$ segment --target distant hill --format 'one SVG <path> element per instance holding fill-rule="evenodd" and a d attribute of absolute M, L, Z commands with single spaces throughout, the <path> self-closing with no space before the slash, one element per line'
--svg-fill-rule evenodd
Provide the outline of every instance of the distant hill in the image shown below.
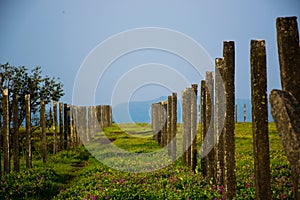
<path fill-rule="evenodd" d="M 167 96 L 163 96 L 156 99 L 151 100 L 147 101 L 140 101 L 130 102 L 129 105 L 127 103 L 123 103 L 118 105 L 113 108 L 114 121 L 117 123 L 127 123 L 131 121 L 135 122 L 150 123 L 151 117 L 151 104 L 165 100 L 167 100 Z M 236 99 L 236 104 L 238 107 L 238 121 L 243 123 L 244 119 L 244 104 L 246 104 L 246 119 L 247 123 L 252 121 L 251 105 L 251 100 L 247 99 Z M 182 103 L 178 102 L 177 107 L 177 116 L 178 122 L 181 122 L 181 104 Z M 270 112 L 270 103 L 269 105 L 269 121 L 273 123 L 273 119 Z M 198 102 L 200 102 L 199 97 L 198 98 Z M 128 113 L 130 114 L 125 114 Z"/>

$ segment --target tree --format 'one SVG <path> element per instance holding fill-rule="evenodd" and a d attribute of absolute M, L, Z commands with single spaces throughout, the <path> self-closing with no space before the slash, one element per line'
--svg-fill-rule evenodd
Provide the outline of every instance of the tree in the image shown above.
<path fill-rule="evenodd" d="M 41 67 L 36 67 L 30 71 L 24 66 L 16 67 L 9 65 L 9 63 L 0 65 L 0 100 L 2 100 L 2 93 L 3 89 L 7 88 L 9 92 L 9 100 L 11 104 L 13 98 L 13 94 L 17 94 L 19 97 L 18 101 L 19 111 L 19 126 L 22 124 L 25 118 L 25 95 L 30 93 L 30 105 L 32 114 L 36 114 L 40 109 L 40 105 L 41 99 L 44 99 L 46 105 L 53 100 L 57 101 L 64 95 L 63 88 L 63 84 L 61 83 L 59 78 L 51 77 L 47 76 L 43 77 Z M 2 109 L 0 105 L 0 113 L 2 116 Z M 12 114 L 10 110 L 10 112 L 10 117 Z"/>

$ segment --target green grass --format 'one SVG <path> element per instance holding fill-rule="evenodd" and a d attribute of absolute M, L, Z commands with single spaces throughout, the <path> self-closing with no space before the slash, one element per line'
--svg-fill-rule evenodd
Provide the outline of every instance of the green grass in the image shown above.
<path fill-rule="evenodd" d="M 104 129 L 104 132 L 98 133 L 94 139 L 99 142 L 89 143 L 86 145 L 93 155 L 101 160 L 100 162 L 89 154 L 83 147 L 68 151 L 63 151 L 56 155 L 49 154 L 47 164 L 43 164 L 39 154 L 36 154 L 33 163 L 35 171 L 29 173 L 30 175 L 22 177 L 19 181 L 28 182 L 37 185 L 41 188 L 40 193 L 27 193 L 27 198 L 39 199 L 42 197 L 46 199 L 140 199 L 221 199 L 223 195 L 223 186 L 214 185 L 211 181 L 202 176 L 198 169 L 195 174 L 182 166 L 181 157 L 177 159 L 174 163 L 164 168 L 160 168 L 163 163 L 171 163 L 171 158 L 166 156 L 166 151 L 158 151 L 162 149 L 154 140 L 151 133 L 143 133 L 151 128 L 146 124 L 141 124 L 135 125 L 129 124 L 121 126 L 114 126 Z M 255 198 L 254 180 L 252 127 L 250 123 L 237 123 L 235 130 L 236 154 L 237 194 L 236 199 L 251 199 Z M 281 141 L 278 134 L 274 123 L 270 123 L 269 126 L 271 183 L 273 199 L 291 199 L 291 194 L 292 188 L 290 167 L 282 147 Z M 6 189 L 0 193 L 0 197 L 13 197 L 13 191 L 17 186 L 11 177 L 18 176 L 12 174 L 1 179 L 1 186 Z M 140 153 L 132 157 L 112 149 L 108 146 L 100 143 L 106 138 L 110 139 L 115 146 L 128 152 L 133 153 Z M 138 156 L 153 152 L 159 152 L 161 156 L 158 160 L 148 157 Z M 40 177 L 40 174 L 44 174 L 45 178 L 44 185 L 38 185 L 38 180 L 32 180 L 32 176 Z M 180 155 L 181 133 L 181 126 L 178 124 L 178 153 Z M 25 193 L 20 193 L 18 198 L 25 197 Z M 127 171 L 135 171 L 135 172 L 146 171 L 141 173 L 131 173 Z M 27 186 L 29 191 L 34 187 Z M 198 148 L 202 143 L 198 140 Z M 39 132 L 34 137 L 39 138 Z M 198 138 L 200 138 L 200 131 L 198 131 Z M 80 168 L 73 166 L 80 164 Z M 40 145 L 38 139 L 36 145 Z M 197 164 L 200 166 L 200 159 Z"/>

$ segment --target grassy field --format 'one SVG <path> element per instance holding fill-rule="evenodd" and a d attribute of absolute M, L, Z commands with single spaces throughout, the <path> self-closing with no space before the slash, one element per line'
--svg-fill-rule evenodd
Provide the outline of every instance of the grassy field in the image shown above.
<path fill-rule="evenodd" d="M 164 156 L 166 152 L 162 150 L 147 131 L 151 128 L 146 124 L 138 124 L 138 126 L 124 125 L 119 127 L 115 125 L 96 135 L 95 142 L 87 144 L 87 148 L 91 151 L 94 157 L 83 147 L 67 151 L 63 151 L 55 155 L 49 155 L 47 164 L 43 164 L 38 151 L 34 155 L 33 170 L 24 170 L 20 173 L 12 173 L 1 178 L 0 199 L 215 199 L 222 199 L 224 195 L 224 187 L 220 185 L 214 185 L 212 181 L 202 176 L 198 169 L 195 173 L 182 166 L 181 156 L 172 164 L 169 157 Z M 253 147 L 251 123 L 238 123 L 235 130 L 236 150 L 237 195 L 236 199 L 254 199 L 255 195 L 253 171 Z M 275 124 L 269 123 L 269 129 L 271 168 L 272 199 L 291 199 L 292 184 L 290 170 Z M 107 138 L 117 147 L 138 156 L 130 157 L 126 153 L 112 151 L 106 144 L 102 138 Z M 159 152 L 161 157 L 157 159 L 153 159 L 151 152 Z M 178 126 L 178 140 L 179 146 L 181 141 L 180 126 Z M 141 173 L 133 173 L 129 171 L 137 172 L 146 171 Z M 38 140 L 34 145 L 38 148 Z M 138 157 L 146 154 L 151 156 Z M 164 162 L 167 166 L 162 169 Z M 95 158 L 101 158 L 100 162 Z M 180 148 L 177 153 L 180 154 Z"/>

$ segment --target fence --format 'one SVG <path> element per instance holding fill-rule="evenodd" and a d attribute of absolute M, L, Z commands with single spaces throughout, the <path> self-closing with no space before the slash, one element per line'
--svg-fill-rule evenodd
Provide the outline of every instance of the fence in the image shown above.
<path fill-rule="evenodd" d="M 213 72 L 207 72 L 206 79 L 201 81 L 201 103 L 200 108 L 201 112 L 201 160 L 200 169 L 203 175 L 211 179 L 219 185 L 224 185 L 227 199 L 233 199 L 236 193 L 235 138 L 234 134 L 235 126 L 235 122 L 237 122 L 237 106 L 235 106 L 235 47 L 233 41 L 225 41 L 223 44 L 223 57 L 215 59 L 215 72 L 213 77 Z M 296 17 L 277 18 L 277 36 L 281 78 L 282 87 L 284 91 L 279 91 L 275 90 L 271 92 L 270 100 L 272 107 L 272 113 L 281 137 L 288 159 L 291 164 L 294 190 L 293 192 L 295 199 L 300 199 L 300 158 L 299 154 L 300 150 L 300 92 L 299 88 L 300 82 L 300 59 L 299 36 Z M 270 163 L 268 129 L 268 107 L 267 84 L 266 45 L 264 40 L 251 40 L 250 45 L 251 91 L 254 162 L 255 186 L 257 199 L 271 199 L 270 172 Z M 197 87 L 193 84 L 193 89 L 189 88 L 182 91 L 182 157 L 183 165 L 188 166 L 194 171 L 197 163 L 196 134 L 196 119 L 197 115 L 196 106 Z M 167 124 L 163 123 L 165 117 L 165 113 L 170 113 L 170 108 L 166 112 L 166 107 L 158 105 L 165 105 L 165 103 L 152 104 L 152 124 L 154 132 L 157 133 L 156 140 L 165 147 L 170 141 L 165 130 L 165 126 L 169 127 L 169 120 Z M 244 124 L 246 121 L 246 104 L 244 104 Z M 168 106 L 170 102 L 168 98 Z"/>
<path fill-rule="evenodd" d="M 39 114 L 40 112 L 39 121 L 39 125 L 41 129 L 41 139 L 42 143 L 40 151 L 42 155 L 42 159 L 45 164 L 47 161 L 47 155 L 50 147 L 53 147 L 53 152 L 55 155 L 58 151 L 70 149 L 76 147 L 84 142 L 89 141 L 94 135 L 96 130 L 101 131 L 101 129 L 108 127 L 112 125 L 112 109 L 110 105 L 88 106 L 90 107 L 82 106 L 73 106 L 59 102 L 59 113 L 57 113 L 57 102 L 53 100 L 52 107 L 54 109 L 50 109 L 51 115 L 54 116 L 51 122 L 53 141 L 47 141 L 46 124 L 46 118 L 45 101 L 41 99 Z M 18 96 L 14 94 L 13 97 L 13 101 L 11 110 L 13 114 L 12 127 L 10 127 L 10 114 L 8 90 L 4 88 L 3 93 L 2 107 L 3 111 L 2 118 L 3 123 L 1 129 L 2 129 L 1 133 L 3 137 L 3 173 L 10 173 L 11 167 L 11 151 L 13 154 L 13 170 L 18 172 L 20 169 L 20 148 L 19 150 L 20 143 L 19 126 L 20 124 L 18 120 L 19 113 L 18 106 Z M 25 100 L 25 111 L 26 115 L 25 119 L 26 133 L 25 154 L 26 168 L 32 168 L 32 133 L 33 131 L 30 104 L 30 94 L 24 96 Z M 78 127 L 75 125 L 78 120 L 81 122 Z M 0 165 L 0 176 L 2 173 L 2 165 Z M 81 133 L 79 138 L 79 130 L 76 129 L 80 129 Z M 94 123 L 97 118 L 98 124 Z M 2 163 L 1 156 L 0 158 L 0 163 Z M 88 117 L 86 114 L 88 110 Z"/>

